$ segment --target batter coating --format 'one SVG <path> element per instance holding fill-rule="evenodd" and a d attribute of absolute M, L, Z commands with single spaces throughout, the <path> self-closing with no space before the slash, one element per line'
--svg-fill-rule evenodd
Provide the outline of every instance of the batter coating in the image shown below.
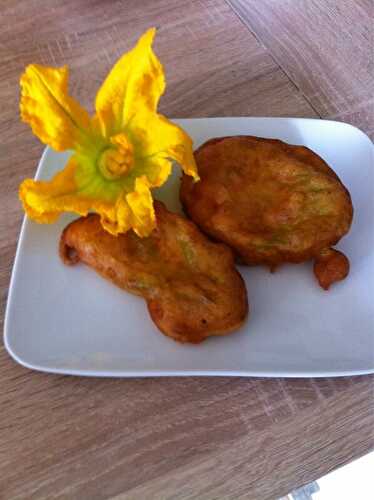
<path fill-rule="evenodd" d="M 67 226 L 61 235 L 60 246 L 60 255 L 65 264 L 71 265 L 81 261 L 93 268 L 104 277 L 109 279 L 119 287 L 145 299 L 152 319 L 160 330 L 166 335 L 180 342 L 198 343 L 213 335 L 225 335 L 240 327 L 248 315 L 248 306 L 246 290 L 243 280 L 234 267 L 234 260 L 231 250 L 224 245 L 213 243 L 206 238 L 193 223 L 181 216 L 169 212 L 161 202 L 155 202 L 157 226 L 148 238 L 140 238 L 132 231 L 116 236 L 111 235 L 103 229 L 98 216 L 94 214 L 80 218 Z"/>
<path fill-rule="evenodd" d="M 289 145 L 281 141 L 248 136 L 235 136 L 211 139 L 194 152 L 201 181 L 197 183 L 183 175 L 180 193 L 181 201 L 187 214 L 204 232 L 216 240 L 224 242 L 234 250 L 241 262 L 250 265 L 265 264 L 273 270 L 283 262 L 297 263 L 316 258 L 314 272 L 321 286 L 326 289 L 334 282 L 347 276 L 349 269 L 349 260 L 339 252 L 330 249 L 349 231 L 353 215 L 353 209 L 349 193 L 332 169 L 316 154 L 306 147 Z"/>

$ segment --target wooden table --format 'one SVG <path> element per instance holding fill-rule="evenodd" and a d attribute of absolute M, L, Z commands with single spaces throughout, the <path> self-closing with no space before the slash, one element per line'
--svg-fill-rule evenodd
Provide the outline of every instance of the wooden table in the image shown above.
<path fill-rule="evenodd" d="M 0 346 L 0 499 L 249 499 L 260 500 L 273 499 L 371 450 L 374 446 L 374 386 L 372 376 L 336 379 L 303 379 L 187 378 L 118 380 L 63 377 L 28 371 L 14 363 Z M 91 110 L 95 91 L 117 57 L 131 46 L 144 29 L 155 24 L 159 29 L 155 47 L 167 71 L 168 89 L 162 100 L 161 112 L 177 117 L 252 115 L 321 117 L 351 122 L 374 137 L 373 34 L 370 18 L 371 0 L 215 0 L 123 0 L 27 0 L 2 0 L 0 12 L 0 214 L 0 289 L 3 314 L 17 239 L 23 214 L 17 199 L 17 187 L 24 176 L 32 176 L 43 147 L 18 119 L 18 77 L 29 62 L 51 65 L 70 64 L 72 93 Z"/>

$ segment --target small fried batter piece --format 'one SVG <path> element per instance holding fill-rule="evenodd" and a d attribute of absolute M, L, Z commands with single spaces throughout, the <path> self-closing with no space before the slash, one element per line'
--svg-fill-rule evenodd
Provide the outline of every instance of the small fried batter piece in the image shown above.
<path fill-rule="evenodd" d="M 320 286 L 327 291 L 332 283 L 345 279 L 349 273 L 350 266 L 348 258 L 342 253 L 332 248 L 329 248 L 322 250 L 315 260 L 314 265 L 314 273 L 317 278 Z"/>
<path fill-rule="evenodd" d="M 184 175 L 182 179 L 180 198 L 186 213 L 203 231 L 214 239 L 228 244 L 235 252 L 241 262 L 250 265 L 268 265 L 272 271 L 283 262 L 298 263 L 315 258 L 314 272 L 322 288 L 327 289 L 334 282 L 345 278 L 349 271 L 349 261 L 344 255 L 331 248 L 349 231 L 354 213 L 349 193 L 332 169 L 316 154 L 306 147 L 290 145 L 281 141 L 248 136 L 235 136 L 211 139 L 194 152 L 201 181 L 196 183 Z"/>
<path fill-rule="evenodd" d="M 224 245 L 210 242 L 198 229 L 194 224 L 183 217 L 169 212 L 161 202 L 155 202 L 157 226 L 148 238 L 140 238 L 132 231 L 116 236 L 111 235 L 102 228 L 99 217 L 93 214 L 79 219 L 68 225 L 62 233 L 60 241 L 60 256 L 65 264 L 71 265 L 81 261 L 93 268 L 104 277 L 109 279 L 119 287 L 145 299 L 152 319 L 160 330 L 166 335 L 180 342 L 199 343 L 209 336 L 227 334 L 239 328 L 248 314 L 248 306 L 246 290 L 243 280 L 234 267 L 234 260 L 231 250 Z"/>

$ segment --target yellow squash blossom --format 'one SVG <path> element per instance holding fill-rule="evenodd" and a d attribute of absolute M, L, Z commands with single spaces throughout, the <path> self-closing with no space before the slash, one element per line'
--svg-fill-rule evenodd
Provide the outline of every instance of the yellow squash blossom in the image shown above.
<path fill-rule="evenodd" d="M 135 47 L 120 58 L 111 71 L 97 94 L 95 103 L 96 113 L 92 118 L 68 93 L 68 67 L 52 68 L 35 65 L 29 65 L 21 78 L 21 100 L 20 107 L 22 120 L 28 123 L 41 141 L 58 151 L 73 150 L 73 154 L 62 171 L 58 173 L 49 181 L 35 181 L 27 178 L 20 186 L 20 198 L 27 214 L 34 220 L 44 223 L 54 222 L 62 212 L 69 211 L 84 215 L 91 211 L 99 213 L 103 227 L 113 235 L 132 229 L 140 236 L 147 236 L 154 229 L 156 222 L 150 189 L 162 185 L 169 176 L 173 159 L 179 163 L 186 174 L 198 179 L 197 170 L 193 155 L 191 139 L 182 129 L 157 113 L 158 100 L 166 88 L 163 67 L 151 48 L 156 29 L 149 29 L 138 41 Z"/>

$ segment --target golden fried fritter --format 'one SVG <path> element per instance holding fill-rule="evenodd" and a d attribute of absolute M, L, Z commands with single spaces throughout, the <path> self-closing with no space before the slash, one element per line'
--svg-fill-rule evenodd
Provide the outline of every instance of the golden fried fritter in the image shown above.
<path fill-rule="evenodd" d="M 181 201 L 187 214 L 204 232 L 216 240 L 224 242 L 233 248 L 242 262 L 251 265 L 265 264 L 274 269 L 283 262 L 296 263 L 316 258 L 314 272 L 321 286 L 326 289 L 334 282 L 345 277 L 349 271 L 349 260 L 339 252 L 328 250 L 348 232 L 352 221 L 353 209 L 349 193 L 332 169 L 316 154 L 306 147 L 289 145 L 281 141 L 247 136 L 233 136 L 213 139 L 205 143 L 194 153 L 201 181 L 195 183 L 187 176 L 183 176 L 180 194 Z"/>
<path fill-rule="evenodd" d="M 245 284 L 234 266 L 234 260 L 231 250 L 224 245 L 210 242 L 198 229 L 194 224 L 183 217 L 169 212 L 161 202 L 155 202 L 157 226 L 148 238 L 141 238 L 131 231 L 114 237 L 103 229 L 98 216 L 93 214 L 79 219 L 68 225 L 63 232 L 60 241 L 60 255 L 65 264 L 75 264 L 80 261 L 94 268 L 97 272 L 123 289 L 145 298 L 151 317 L 159 329 L 166 335 L 180 342 L 198 343 L 213 335 L 224 335 L 238 328 L 244 321 L 248 312 L 248 305 Z"/>

